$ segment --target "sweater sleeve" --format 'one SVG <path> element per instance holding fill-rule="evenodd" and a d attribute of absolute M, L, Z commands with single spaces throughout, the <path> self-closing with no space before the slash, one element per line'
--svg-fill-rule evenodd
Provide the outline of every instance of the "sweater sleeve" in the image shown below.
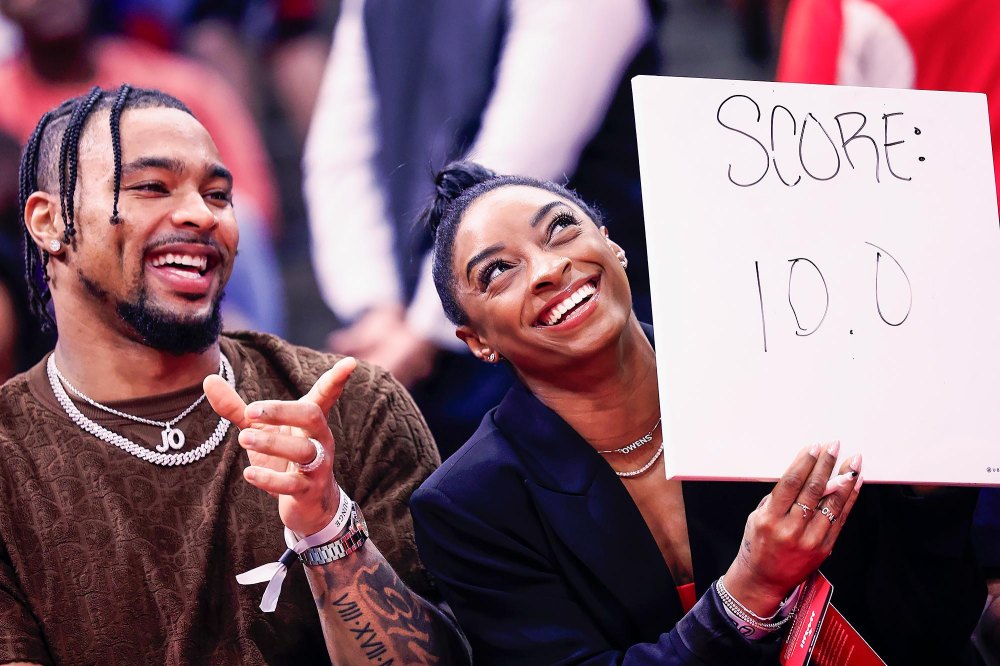
<path fill-rule="evenodd" d="M 354 439 L 336 473 L 345 490 L 362 508 L 374 543 L 399 576 L 418 594 L 432 599 L 436 596 L 417 554 L 409 505 L 411 495 L 440 463 L 438 452 L 425 421 L 406 390 L 384 370 L 362 363 L 358 367 L 338 405 L 344 437 Z"/>
<path fill-rule="evenodd" d="M 47 665 L 53 663 L 47 651 L 40 627 L 29 607 L 7 553 L 6 546 L 0 540 L 0 663 L 25 662 Z"/>

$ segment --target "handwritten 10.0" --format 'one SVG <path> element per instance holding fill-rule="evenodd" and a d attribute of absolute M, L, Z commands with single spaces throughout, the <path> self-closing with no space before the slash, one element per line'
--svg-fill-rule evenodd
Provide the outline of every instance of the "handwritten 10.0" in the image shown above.
<path fill-rule="evenodd" d="M 841 172 L 841 152 L 852 170 L 857 169 L 851 152 L 862 150 L 874 157 L 873 175 L 876 183 L 881 183 L 883 159 L 890 176 L 901 181 L 912 181 L 912 176 L 902 175 L 893 168 L 890 151 L 906 142 L 895 135 L 890 141 L 890 119 L 903 116 L 903 112 L 883 113 L 880 141 L 864 131 L 868 123 L 868 115 L 859 111 L 847 111 L 832 116 L 839 138 L 839 146 L 821 121 L 811 111 L 802 115 L 801 124 L 788 107 L 776 103 L 770 110 L 768 146 L 753 134 L 754 126 L 759 126 L 763 117 L 760 105 L 748 95 L 730 95 L 718 106 L 716 118 L 720 126 L 752 141 L 761 152 L 762 161 L 755 170 L 741 166 L 737 169 L 744 177 L 735 177 L 733 163 L 728 164 L 727 177 L 733 185 L 749 188 L 760 183 L 772 170 L 783 186 L 792 187 L 800 184 L 804 174 L 816 181 L 831 181 Z M 788 259 L 787 299 L 797 337 L 811 337 L 821 327 L 829 312 L 830 290 L 823 272 L 813 260 L 805 257 Z M 906 321 L 912 308 L 912 284 L 898 259 L 885 249 L 868 241 L 874 257 L 874 311 L 885 326 L 898 327 Z M 884 307 L 880 276 L 891 267 L 905 283 L 905 295 L 896 289 L 892 295 L 900 302 Z M 797 137 L 797 158 L 791 168 L 778 166 L 779 139 L 787 143 L 789 130 L 792 138 Z M 760 303 L 763 350 L 767 352 L 767 326 L 759 261 L 754 261 Z M 807 136 L 822 145 L 828 145 L 833 158 L 820 165 L 807 157 L 819 149 L 807 150 Z M 796 284 L 805 277 L 820 288 L 796 289 Z M 821 292 L 822 308 L 814 307 Z M 802 294 L 806 294 L 812 303 L 802 303 Z M 785 143 L 783 154 L 787 157 L 789 145 Z M 914 126 L 914 134 L 920 136 L 921 130 Z"/>

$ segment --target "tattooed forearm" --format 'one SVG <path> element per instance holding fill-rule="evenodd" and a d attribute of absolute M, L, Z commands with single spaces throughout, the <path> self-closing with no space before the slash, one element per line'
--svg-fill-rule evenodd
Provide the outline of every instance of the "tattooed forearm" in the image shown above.
<path fill-rule="evenodd" d="M 360 608 L 356 602 L 347 599 L 347 593 L 344 593 L 340 598 L 332 601 L 332 605 L 336 608 L 341 620 L 345 622 L 356 620 L 362 616 Z"/>
<path fill-rule="evenodd" d="M 364 615 L 358 603 L 350 600 L 346 592 L 338 599 L 331 601 L 341 621 L 347 626 L 349 631 L 366 657 L 370 661 L 375 660 L 379 663 L 384 665 L 393 663 L 393 658 L 383 659 L 388 650 L 384 643 L 378 639 L 378 633 L 372 626 L 370 621 L 364 621 Z"/>
<path fill-rule="evenodd" d="M 348 558 L 319 567 L 310 567 L 308 575 L 321 620 L 328 649 L 333 662 L 339 664 L 359 664 L 368 663 L 378 666 L 394 664 L 444 664 L 466 660 L 455 654 L 457 630 L 431 609 L 427 602 L 407 588 L 372 543 L 368 542 L 363 548 Z"/>

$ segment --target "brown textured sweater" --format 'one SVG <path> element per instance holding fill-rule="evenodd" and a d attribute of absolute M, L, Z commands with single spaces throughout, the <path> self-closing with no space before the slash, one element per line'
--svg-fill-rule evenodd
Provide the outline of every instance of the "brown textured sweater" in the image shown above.
<path fill-rule="evenodd" d="M 296 564 L 288 574 L 276 612 L 267 615 L 257 608 L 264 585 L 239 587 L 234 576 L 278 557 L 285 547 L 275 499 L 244 482 L 241 471 L 249 464 L 232 427 L 220 446 L 199 462 L 168 468 L 145 462 L 82 431 L 68 419 L 53 394 L 42 363 L 0 387 L 0 663 L 23 661 L 51 664 L 301 664 L 328 663 L 317 615 L 304 573 Z M 428 594 L 428 582 L 417 558 L 408 508 L 409 495 L 438 464 L 437 453 L 425 423 L 405 391 L 385 372 L 360 363 L 328 420 L 337 443 L 335 471 L 346 492 L 362 505 L 374 542 L 404 580 L 418 593 Z M 336 359 L 262 334 L 224 334 L 220 346 L 235 368 L 237 392 L 246 400 L 299 398 Z M 159 421 L 175 417 L 202 392 L 199 386 L 167 395 L 110 404 L 119 410 Z M 121 419 L 74 400 L 84 414 L 106 427 L 150 448 L 160 441 L 159 429 Z M 187 434 L 186 451 L 206 440 L 219 421 L 206 402 L 178 424 Z"/>

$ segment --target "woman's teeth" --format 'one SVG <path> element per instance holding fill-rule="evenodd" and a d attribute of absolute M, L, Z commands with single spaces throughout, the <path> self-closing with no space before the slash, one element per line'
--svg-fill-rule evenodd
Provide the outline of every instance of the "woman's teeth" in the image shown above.
<path fill-rule="evenodd" d="M 596 286 L 591 283 L 587 283 L 574 292 L 550 311 L 546 318 L 545 323 L 546 326 L 551 326 L 560 322 L 566 314 L 578 305 L 596 293 Z"/>

